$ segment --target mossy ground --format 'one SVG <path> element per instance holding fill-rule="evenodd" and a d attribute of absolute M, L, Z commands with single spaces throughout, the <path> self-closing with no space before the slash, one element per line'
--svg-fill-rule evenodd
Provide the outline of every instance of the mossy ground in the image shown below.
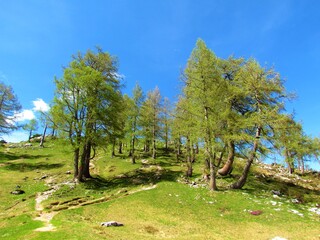
<path fill-rule="evenodd" d="M 56 227 L 55 231 L 39 232 L 33 230 L 42 226 L 43 222 L 33 220 L 39 213 L 35 208 L 35 197 L 37 193 L 48 190 L 47 179 L 56 184 L 72 180 L 72 176 L 65 173 L 72 169 L 72 153 L 67 144 L 56 140 L 46 144 L 45 148 L 13 148 L 1 147 L 0 160 L 0 180 L 1 184 L 0 199 L 0 239 L 151 239 L 271 239 L 277 236 L 289 239 L 320 239 L 320 216 L 308 210 L 320 203 L 319 189 L 309 189 L 307 185 L 319 186 L 319 178 L 309 175 L 300 177 L 306 180 L 303 184 L 289 184 L 278 179 L 265 176 L 266 172 L 257 165 L 253 168 L 244 190 L 227 190 L 226 186 L 240 173 L 242 162 L 238 160 L 232 177 L 218 178 L 220 191 L 211 192 L 198 181 L 201 175 L 202 164 L 200 160 L 195 163 L 194 178 L 189 181 L 196 181 L 195 185 L 186 184 L 183 176 L 185 169 L 184 162 L 177 162 L 170 153 L 160 152 L 158 160 L 153 160 L 142 153 L 136 164 L 132 164 L 124 153 L 111 158 L 109 152 L 100 151 L 93 163 L 92 174 L 94 178 L 84 183 L 73 186 L 63 185 L 43 203 L 46 211 L 59 211 L 50 222 Z M 115 220 L 123 223 L 125 227 L 101 227 L 100 222 Z M 18 186 L 26 192 L 21 195 L 9 194 Z M 249 213 L 253 210 L 263 211 L 258 217 Z M 282 195 L 278 197 L 273 195 L 272 190 L 281 191 Z M 296 204 L 291 200 L 301 198 L 303 203 Z"/>

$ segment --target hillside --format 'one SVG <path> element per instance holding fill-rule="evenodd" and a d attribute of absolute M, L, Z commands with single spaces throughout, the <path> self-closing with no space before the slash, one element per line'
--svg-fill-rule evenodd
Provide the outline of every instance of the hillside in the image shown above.
<path fill-rule="evenodd" d="M 1 147 L 0 170 L 1 191 L 0 196 L 0 239 L 174 239 L 320 239 L 320 176 L 318 172 L 309 172 L 303 175 L 295 174 L 289 176 L 282 167 L 255 163 L 245 186 L 242 190 L 228 190 L 227 186 L 239 175 L 243 162 L 238 158 L 232 176 L 218 178 L 218 192 L 209 191 L 205 182 L 201 181 L 201 171 L 203 163 L 199 159 L 194 166 L 194 177 L 188 180 L 184 178 L 185 163 L 179 162 L 169 153 L 161 152 L 155 161 L 141 152 L 136 164 L 131 164 L 126 154 L 119 154 L 112 159 L 110 152 L 101 150 L 92 162 L 91 171 L 94 178 L 80 184 L 75 184 L 72 180 L 72 153 L 67 144 L 59 140 L 45 143 L 45 149 L 35 146 L 23 147 L 23 145 L 5 145 Z M 104 227 L 100 223 L 114 220 L 125 225 L 121 227 Z"/>

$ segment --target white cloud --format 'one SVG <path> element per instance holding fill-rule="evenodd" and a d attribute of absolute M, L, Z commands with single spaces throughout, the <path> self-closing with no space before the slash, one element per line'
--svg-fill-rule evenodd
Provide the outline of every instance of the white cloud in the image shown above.
<path fill-rule="evenodd" d="M 10 134 L 2 136 L 2 137 L 6 142 L 17 143 L 22 141 L 26 141 L 28 138 L 28 134 L 27 132 L 19 131 L 15 131 Z"/>
<path fill-rule="evenodd" d="M 38 100 L 33 101 L 34 108 L 33 109 L 34 111 L 38 111 L 45 112 L 49 111 L 50 108 L 48 104 L 43 101 L 43 99 L 39 98 L 36 99 Z"/>
<path fill-rule="evenodd" d="M 13 119 L 15 122 L 19 122 L 27 120 L 30 120 L 35 118 L 34 112 L 31 110 L 23 110 L 23 111 L 14 115 Z"/>

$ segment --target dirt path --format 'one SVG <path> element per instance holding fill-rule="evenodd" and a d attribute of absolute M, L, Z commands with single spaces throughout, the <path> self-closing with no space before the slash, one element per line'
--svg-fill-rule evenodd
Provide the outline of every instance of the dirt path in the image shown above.
<path fill-rule="evenodd" d="M 35 209 L 38 213 L 38 216 L 34 220 L 40 221 L 44 223 L 44 226 L 36 229 L 34 231 L 44 232 L 49 231 L 55 231 L 56 227 L 50 222 L 56 214 L 63 210 L 79 208 L 88 205 L 96 204 L 108 201 L 112 199 L 119 198 L 143 191 L 147 191 L 156 188 L 156 185 L 146 186 L 130 191 L 119 191 L 119 193 L 112 197 L 108 197 L 108 196 L 96 199 L 76 198 L 66 201 L 59 203 L 55 203 L 49 212 L 45 212 L 42 202 L 46 200 L 63 185 L 68 185 L 70 186 L 76 184 L 72 182 L 66 182 L 57 184 L 53 184 L 54 180 L 51 176 L 46 180 L 46 184 L 51 187 L 49 190 L 37 194 L 35 199 L 36 203 L 35 205 Z"/>
<path fill-rule="evenodd" d="M 55 181 L 52 177 L 48 177 L 50 178 L 46 179 L 46 184 L 52 188 L 48 190 L 37 194 L 35 199 L 36 203 L 35 205 L 35 209 L 38 213 L 38 217 L 34 218 L 34 220 L 36 220 L 44 222 L 45 226 L 40 228 L 35 229 L 34 231 L 39 231 L 43 232 L 48 231 L 53 231 L 57 228 L 50 223 L 53 218 L 58 212 L 43 212 L 44 208 L 42 204 L 43 201 L 46 200 L 63 185 L 73 185 L 75 184 L 71 182 L 67 182 L 58 184 L 51 184 Z"/>

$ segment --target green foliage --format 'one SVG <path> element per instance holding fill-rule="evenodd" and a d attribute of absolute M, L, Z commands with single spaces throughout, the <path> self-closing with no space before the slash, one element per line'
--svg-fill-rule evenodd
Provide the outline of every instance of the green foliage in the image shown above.
<path fill-rule="evenodd" d="M 15 95 L 13 90 L 11 86 L 7 86 L 2 82 L 0 82 L 0 134 L 5 134 L 9 133 L 13 130 L 17 128 L 16 127 L 14 123 L 14 115 L 18 113 L 21 109 L 21 105 L 19 104 L 17 96 Z"/>
<path fill-rule="evenodd" d="M 56 84 L 56 92 L 53 106 L 51 112 L 52 118 L 56 129 L 66 133 L 75 150 L 75 157 L 74 155 L 75 166 L 77 169 L 80 148 L 82 149 L 80 166 L 78 178 L 82 180 L 82 171 L 87 170 L 87 177 L 89 177 L 89 165 L 91 148 L 104 144 L 110 139 L 112 140 L 122 135 L 122 130 L 124 126 L 124 122 L 121 116 L 124 106 L 120 89 L 120 80 L 117 73 L 117 64 L 116 59 L 98 48 L 96 54 L 89 50 L 84 56 L 80 53 L 74 59 L 66 69 L 65 67 L 63 78 L 55 80 Z"/>
<path fill-rule="evenodd" d="M 27 131 L 29 133 L 29 137 L 28 140 L 29 138 L 29 142 L 32 136 L 32 133 L 38 129 L 38 123 L 36 119 L 31 119 L 27 124 L 23 125 L 23 129 Z"/>

